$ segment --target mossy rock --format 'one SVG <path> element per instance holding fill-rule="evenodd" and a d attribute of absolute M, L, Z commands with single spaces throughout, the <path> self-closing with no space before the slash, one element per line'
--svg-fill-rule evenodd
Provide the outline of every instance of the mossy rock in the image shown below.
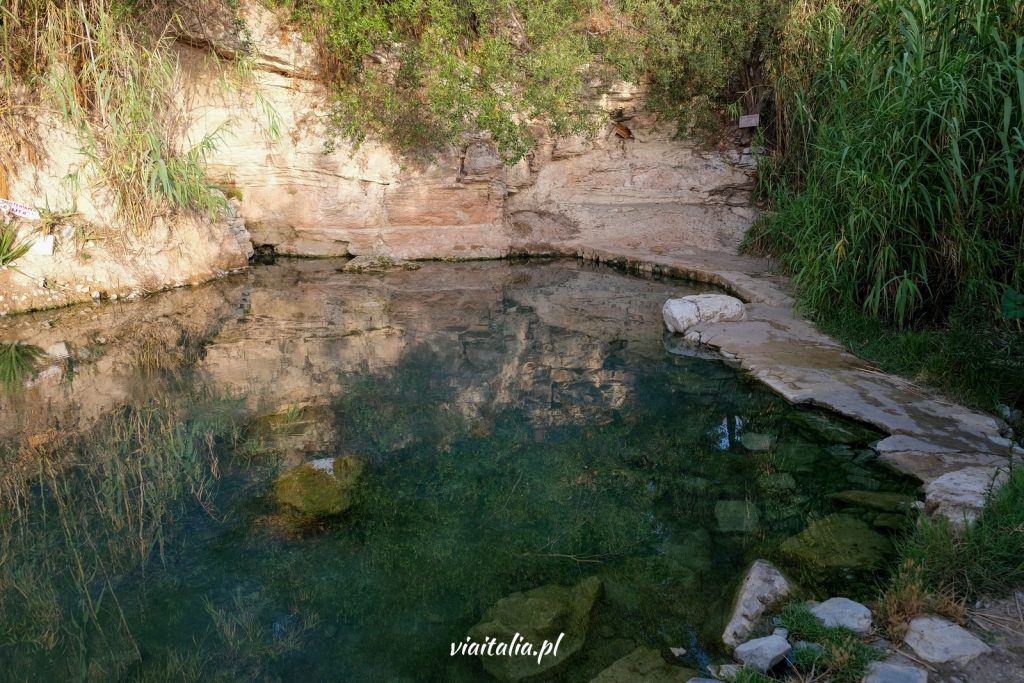
<path fill-rule="evenodd" d="M 800 533 L 784 541 L 780 547 L 780 554 L 800 571 L 802 581 L 811 583 L 856 578 L 884 567 L 893 550 L 891 542 L 862 520 L 847 514 L 834 514 L 813 522 Z"/>
<path fill-rule="evenodd" d="M 365 467 L 365 461 L 357 456 L 346 455 L 331 459 L 324 459 L 305 463 L 288 469 L 281 473 L 274 483 L 274 492 L 279 503 L 287 507 L 299 518 L 306 521 L 313 521 L 338 516 L 350 508 L 353 502 L 353 490 Z"/>
<path fill-rule="evenodd" d="M 831 494 L 829 498 L 839 503 L 852 506 L 884 512 L 908 512 L 916 502 L 916 498 L 907 494 L 860 490 L 849 490 Z"/>
<path fill-rule="evenodd" d="M 536 656 L 480 656 L 484 669 L 498 680 L 509 682 L 519 681 L 562 665 L 581 649 L 585 641 L 592 609 L 601 592 L 602 582 L 596 577 L 589 577 L 573 587 L 549 585 L 513 594 L 500 600 L 485 612 L 481 621 L 470 629 L 469 635 L 473 641 L 483 643 L 491 637 L 498 643 L 511 643 L 517 634 L 538 652 L 545 640 L 556 644 L 562 633 L 556 656 L 547 655 L 538 663 Z"/>
<path fill-rule="evenodd" d="M 695 670 L 674 666 L 666 662 L 657 649 L 642 646 L 637 648 L 627 655 L 619 659 L 592 679 L 590 683 L 683 683 L 700 674 Z"/>

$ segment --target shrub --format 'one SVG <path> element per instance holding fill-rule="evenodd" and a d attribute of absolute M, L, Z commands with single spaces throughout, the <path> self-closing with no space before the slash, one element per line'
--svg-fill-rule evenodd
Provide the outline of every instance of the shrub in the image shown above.
<path fill-rule="evenodd" d="M 779 254 L 807 305 L 825 311 L 841 301 L 861 306 L 869 313 L 904 325 L 926 318 L 943 318 L 955 303 L 982 309 L 994 319 L 1005 287 L 1020 290 L 1024 276 L 1024 212 L 1020 179 L 1024 169 L 1024 86 L 1019 85 L 1024 64 L 1021 4 L 1010 0 L 878 0 L 856 11 L 847 6 L 845 16 L 834 7 L 818 21 L 809 62 L 821 66 L 794 86 L 785 111 L 785 140 L 778 158 L 762 166 L 762 193 L 773 210 L 758 227 L 751 242 Z"/>

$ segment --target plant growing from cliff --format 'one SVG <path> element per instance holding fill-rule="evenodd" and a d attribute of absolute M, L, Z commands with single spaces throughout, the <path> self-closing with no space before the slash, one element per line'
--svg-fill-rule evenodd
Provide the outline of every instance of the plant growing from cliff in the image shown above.
<path fill-rule="evenodd" d="M 729 80 L 748 56 L 767 42 L 785 0 L 732 0 L 714 4 L 692 0 L 668 3 L 651 0 L 473 0 L 464 3 L 453 0 L 277 0 L 269 4 L 286 7 L 318 43 L 336 89 L 328 127 L 332 136 L 359 143 L 369 135 L 382 137 L 404 151 L 424 151 L 460 141 L 466 133 L 485 132 L 492 137 L 509 163 L 522 158 L 535 144 L 529 123 L 541 123 L 557 134 L 594 133 L 604 121 L 596 115 L 596 98 L 616 76 L 649 81 L 652 106 L 674 117 L 684 113 L 691 122 L 696 111 L 714 110 Z"/>
<path fill-rule="evenodd" d="M 31 247 L 31 243 L 19 241 L 16 227 L 13 222 L 0 222 L 0 269 L 10 266 L 17 260 L 25 255 Z"/>
<path fill-rule="evenodd" d="M 17 82 L 42 91 L 46 99 L 76 131 L 89 168 L 113 195 L 122 222 L 139 232 L 149 226 L 156 214 L 185 208 L 213 214 L 224 206 L 224 198 L 205 182 L 204 157 L 216 146 L 218 135 L 214 131 L 182 151 L 172 142 L 182 125 L 182 112 L 172 98 L 177 75 L 177 63 L 168 39 L 145 32 L 136 7 L 125 0 L 95 0 L 86 4 L 64 0 L 23 0 L 4 10 L 0 47 L 6 66 L 4 77 L 8 87 Z"/>

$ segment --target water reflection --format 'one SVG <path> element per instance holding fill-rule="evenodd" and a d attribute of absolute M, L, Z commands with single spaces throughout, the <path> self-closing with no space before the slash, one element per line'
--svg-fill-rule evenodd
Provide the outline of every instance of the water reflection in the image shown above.
<path fill-rule="evenodd" d="M 753 556 L 775 557 L 781 542 L 837 507 L 827 494 L 851 487 L 906 488 L 874 467 L 860 443 L 836 445 L 798 420 L 788 405 L 718 363 L 666 353 L 659 310 L 665 298 L 695 291 L 690 285 L 641 279 L 571 262 L 427 264 L 418 271 L 373 275 L 340 274 L 332 261 L 288 261 L 193 290 L 172 292 L 132 304 L 104 304 L 0 321 L 0 338 L 55 351 L 36 358 L 36 378 L 2 397 L 4 562 L 0 564 L 0 632 L 15 676 L 150 679 L 332 679 L 365 680 L 479 680 L 486 675 L 475 658 L 450 658 L 449 650 L 495 601 L 513 592 L 597 576 L 604 590 L 591 615 L 586 643 L 571 664 L 550 673 L 556 680 L 587 680 L 638 646 L 687 646 L 695 666 L 714 653 L 733 583 Z M 273 494 L 273 481 L 284 468 L 348 453 L 368 461 L 350 512 L 317 528 L 292 529 Z M 878 513 L 863 510 L 856 521 L 867 528 Z"/>

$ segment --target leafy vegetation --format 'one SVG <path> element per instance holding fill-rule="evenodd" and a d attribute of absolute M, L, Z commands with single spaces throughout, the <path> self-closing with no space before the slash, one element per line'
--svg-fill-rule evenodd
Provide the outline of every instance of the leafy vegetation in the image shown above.
<path fill-rule="evenodd" d="M 868 3 L 825 3 L 780 52 L 778 79 L 778 150 L 760 169 L 760 192 L 770 210 L 749 237 L 749 246 L 778 254 L 785 269 L 793 275 L 801 300 L 828 330 L 888 369 L 902 370 L 950 389 L 959 397 L 992 410 L 997 401 L 1020 405 L 1024 380 L 1024 336 L 1013 303 L 1024 282 L 1024 203 L 1021 198 L 1024 146 L 1024 5 L 1010 0 L 924 0 L 879 0 Z M 811 69 L 793 70 L 791 54 L 804 54 Z"/>
<path fill-rule="evenodd" d="M 26 254 L 31 247 L 31 242 L 18 241 L 17 228 L 13 222 L 4 222 L 0 221 L 0 268 L 9 266 Z"/>
<path fill-rule="evenodd" d="M 725 2 L 630 0 L 603 2 L 596 0 L 401 0 L 278 0 L 269 4 L 287 9 L 318 42 L 337 88 L 330 122 L 333 135 L 358 143 L 373 133 L 409 152 L 420 155 L 472 132 L 488 132 L 508 162 L 522 158 L 534 144 L 531 124 L 539 121 L 558 134 L 593 133 L 596 122 L 593 96 L 616 77 L 650 81 L 651 103 L 665 113 L 693 124 L 697 114 L 710 112 L 744 62 L 770 40 L 785 0 L 732 0 Z"/>

